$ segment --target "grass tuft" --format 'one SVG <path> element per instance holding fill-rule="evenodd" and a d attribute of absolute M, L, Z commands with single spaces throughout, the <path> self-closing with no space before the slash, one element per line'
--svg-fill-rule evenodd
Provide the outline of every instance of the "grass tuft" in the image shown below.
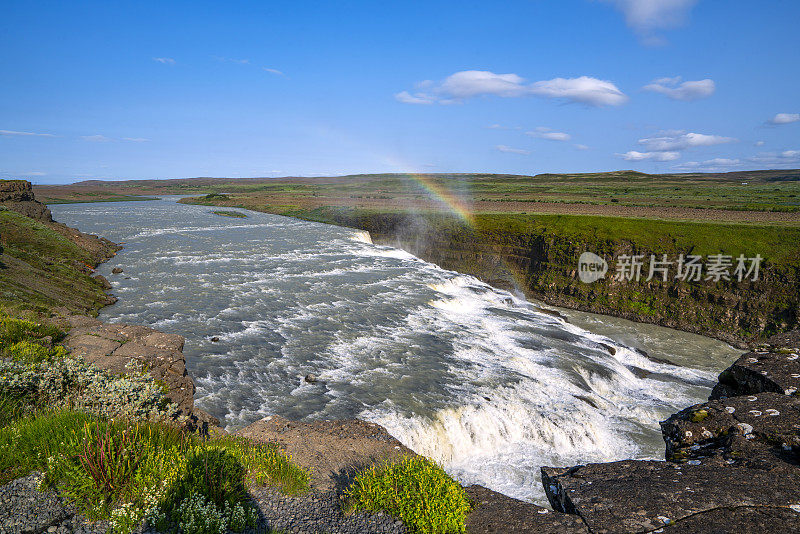
<path fill-rule="evenodd" d="M 445 533 L 465 533 L 465 519 L 471 508 L 463 488 L 446 473 L 438 464 L 424 457 L 404 456 L 401 460 L 382 466 L 374 466 L 360 473 L 346 492 L 349 507 L 353 511 L 376 511 L 383 510 L 402 521 L 414 531 L 424 534 Z"/>

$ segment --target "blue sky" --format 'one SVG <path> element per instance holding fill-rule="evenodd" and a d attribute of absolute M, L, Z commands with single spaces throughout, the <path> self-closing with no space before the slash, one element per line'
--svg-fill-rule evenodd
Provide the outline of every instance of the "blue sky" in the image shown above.
<path fill-rule="evenodd" d="M 38 183 L 61 183 L 89 179 L 169 178 L 199 176 L 244 176 L 323 175 L 369 172 L 499 172 L 524 174 L 634 169 L 650 172 L 800 167 L 800 31 L 800 2 L 720 0 L 536 0 L 493 2 L 272 1 L 268 2 L 5 2 L 0 7 L 0 178 L 28 178 Z"/>

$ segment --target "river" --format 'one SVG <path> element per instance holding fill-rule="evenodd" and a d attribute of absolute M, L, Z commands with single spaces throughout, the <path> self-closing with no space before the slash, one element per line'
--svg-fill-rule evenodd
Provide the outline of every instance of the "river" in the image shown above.
<path fill-rule="evenodd" d="M 364 232 L 251 211 L 245 220 L 212 215 L 212 208 L 177 204 L 172 196 L 157 201 L 54 205 L 50 207 L 56 220 L 124 244 L 124 250 L 97 270 L 110 280 L 119 302 L 100 311 L 101 320 L 145 325 L 186 336 L 186 365 L 197 386 L 196 404 L 221 420 L 224 427 L 231 431 L 271 414 L 306 419 L 360 418 L 381 424 L 408 447 L 440 462 L 463 483 L 480 483 L 507 495 L 546 504 L 538 467 L 632 458 L 664 458 L 658 422 L 676 411 L 706 399 L 719 371 L 728 366 L 741 352 L 719 341 L 691 334 L 593 314 L 562 311 L 568 320 L 542 311 L 541 305 L 489 286 L 472 277 L 437 267 L 401 250 L 372 244 Z M 304 375 L 316 374 L 317 383 L 306 383 Z M 122 266 L 124 274 L 111 275 L 112 267 Z"/>

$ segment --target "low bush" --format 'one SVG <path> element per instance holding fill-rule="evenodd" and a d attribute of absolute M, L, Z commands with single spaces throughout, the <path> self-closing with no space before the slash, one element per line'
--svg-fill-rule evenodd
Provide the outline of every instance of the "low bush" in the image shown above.
<path fill-rule="evenodd" d="M 169 402 L 161 386 L 145 372 L 134 372 L 122 376 L 97 368 L 78 357 L 67 356 L 34 363 L 23 361 L 0 361 L 0 397 L 23 399 L 31 406 L 47 406 L 51 408 L 74 408 L 105 417 L 121 417 L 137 419 L 169 420 L 177 417 L 177 406 Z"/>
<path fill-rule="evenodd" d="M 45 472 L 43 484 L 57 489 L 91 519 L 109 519 L 113 532 L 129 533 L 144 521 L 162 531 L 202 534 L 229 530 L 238 531 L 255 525 L 257 516 L 247 491 L 248 484 L 274 484 L 290 492 L 300 492 L 308 486 L 308 473 L 296 466 L 276 445 L 250 443 L 242 438 L 223 437 L 203 441 L 199 437 L 162 422 L 105 419 L 82 412 L 65 410 L 25 416 L 0 429 L 0 484 L 36 470 Z"/>
<path fill-rule="evenodd" d="M 397 461 L 383 466 L 374 466 L 358 474 L 346 494 L 348 506 L 352 511 L 376 511 L 383 510 L 402 521 L 414 531 L 425 534 L 444 533 L 465 533 L 465 520 L 471 506 L 462 487 L 454 480 L 436 463 L 423 457 L 406 456 Z"/>
<path fill-rule="evenodd" d="M 52 361 L 53 359 L 64 358 L 69 354 L 63 346 L 48 347 L 33 341 L 24 340 L 11 345 L 5 352 L 15 361 L 30 363 L 39 363 Z"/>
<path fill-rule="evenodd" d="M 189 453 L 184 474 L 176 481 L 159 507 L 159 516 L 154 526 L 161 531 L 172 525 L 179 525 L 183 532 L 201 534 L 223 532 L 227 529 L 237 531 L 249 526 L 255 526 L 256 514 L 255 510 L 250 502 L 245 483 L 246 470 L 237 457 L 225 450 L 211 446 L 195 448 Z"/>

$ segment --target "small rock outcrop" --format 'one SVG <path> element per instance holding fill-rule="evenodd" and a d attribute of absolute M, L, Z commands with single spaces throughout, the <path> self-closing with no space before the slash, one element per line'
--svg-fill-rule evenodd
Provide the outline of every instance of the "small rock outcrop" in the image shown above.
<path fill-rule="evenodd" d="M 0 205 L 34 219 L 45 222 L 52 222 L 52 215 L 49 209 L 43 204 L 35 199 L 31 183 L 24 180 L 0 180 Z"/>
<path fill-rule="evenodd" d="M 798 470 L 797 464 L 800 459 L 800 398 L 769 392 L 712 401 L 688 408 L 672 416 L 661 424 L 666 446 L 666 459 L 675 462 L 705 463 L 709 460 L 715 460 L 723 464 L 752 466 L 764 470 L 775 470 L 783 472 Z"/>
<path fill-rule="evenodd" d="M 153 378 L 163 383 L 167 390 L 166 396 L 177 405 L 181 413 L 189 417 L 188 426 L 207 432 L 209 425 L 215 426 L 219 424 L 218 420 L 194 406 L 193 396 L 196 388 L 187 372 L 183 352 L 184 338 L 176 334 L 168 334 L 143 326 L 120 324 L 104 324 L 98 320 L 83 316 L 70 318 L 73 327 L 63 342 L 64 346 L 74 354 L 82 357 L 99 368 L 121 374 L 131 372 L 131 368 L 148 371 Z"/>
<path fill-rule="evenodd" d="M 720 374 L 718 383 L 713 390 L 710 399 L 716 399 L 766 392 L 773 392 L 790 395 L 800 392 L 800 329 L 790 332 L 774 336 L 743 355 L 732 365 Z"/>

